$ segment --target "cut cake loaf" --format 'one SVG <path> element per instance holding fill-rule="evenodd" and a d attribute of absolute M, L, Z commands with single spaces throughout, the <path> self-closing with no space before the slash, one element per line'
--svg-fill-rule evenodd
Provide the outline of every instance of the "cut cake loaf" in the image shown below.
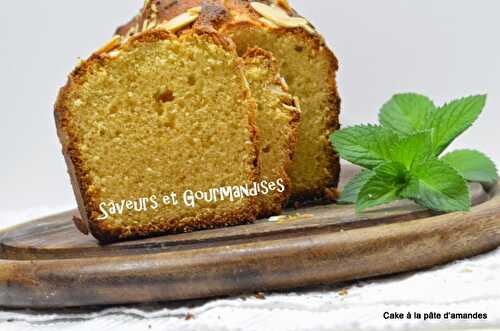
<path fill-rule="evenodd" d="M 337 59 L 327 46 L 322 38 L 309 23 L 292 9 L 287 0 L 261 0 L 257 1 L 239 0 L 146 0 L 144 8 L 132 21 L 116 30 L 118 34 L 130 36 L 145 30 L 152 29 L 159 24 L 164 24 L 172 31 L 180 34 L 194 26 L 200 25 L 211 31 L 216 30 L 232 38 L 238 49 L 238 53 L 242 55 L 250 48 L 259 47 L 269 51 L 277 58 L 281 73 L 289 85 L 291 93 L 299 98 L 302 110 L 298 143 L 291 169 L 291 174 L 294 200 L 306 200 L 330 196 L 330 190 L 337 186 L 340 168 L 339 161 L 330 144 L 329 137 L 339 126 L 340 101 L 336 84 Z"/>
<path fill-rule="evenodd" d="M 259 180 L 258 157 L 259 148 L 255 122 L 255 105 L 243 72 L 244 66 L 229 42 L 215 33 L 193 32 L 177 36 L 162 29 L 155 29 L 127 39 L 116 37 L 76 69 L 70 76 L 67 85 L 61 90 L 55 109 L 56 123 L 83 221 L 79 228 L 90 233 L 104 243 L 168 233 L 174 233 L 247 223 L 255 220 L 257 214 L 255 196 L 215 201 L 199 200 L 191 207 L 192 193 L 185 201 L 183 194 L 187 192 L 211 192 L 215 188 L 251 185 Z"/>
<path fill-rule="evenodd" d="M 262 218 L 280 214 L 291 194 L 291 181 L 289 175 L 289 170 L 297 142 L 300 113 L 297 99 L 289 94 L 287 85 L 279 73 L 277 62 L 271 53 L 258 48 L 248 50 L 243 57 L 245 64 L 245 74 L 251 88 L 252 94 L 256 101 L 257 105 L 256 121 L 260 136 L 260 182 L 265 183 L 274 183 L 270 185 L 282 185 L 282 189 L 271 192 L 263 192 L 257 198 L 258 217 Z"/>

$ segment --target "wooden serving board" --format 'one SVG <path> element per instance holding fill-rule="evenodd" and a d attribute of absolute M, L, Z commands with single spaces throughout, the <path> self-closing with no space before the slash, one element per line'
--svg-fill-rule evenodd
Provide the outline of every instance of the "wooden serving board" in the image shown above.
<path fill-rule="evenodd" d="M 205 298 L 261 291 L 305 287 L 391 274 L 422 269 L 487 252 L 500 246 L 500 191 L 497 187 L 487 191 L 475 184 L 471 187 L 475 207 L 468 213 L 436 214 L 408 202 L 398 203 L 358 216 L 351 206 L 328 205 L 314 206 L 286 212 L 294 217 L 278 222 L 263 220 L 251 225 L 155 238 L 100 247 L 91 237 L 80 234 L 73 225 L 72 217 L 76 212 L 72 211 L 37 220 L 0 232 L 0 306 L 14 308 L 46 308 L 125 304 Z M 354 169 L 348 168 L 344 173 L 343 182 L 353 175 Z"/>

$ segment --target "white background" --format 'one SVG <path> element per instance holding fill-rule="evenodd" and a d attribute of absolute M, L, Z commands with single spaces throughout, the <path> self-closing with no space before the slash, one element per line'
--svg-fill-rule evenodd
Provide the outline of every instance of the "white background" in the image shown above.
<path fill-rule="evenodd" d="M 500 137 L 500 21 L 500 0 L 292 0 L 293 4 L 317 26 L 340 58 L 339 84 L 343 100 L 342 122 L 344 126 L 375 121 L 378 109 L 393 93 L 407 91 L 424 92 L 440 103 L 453 98 L 476 93 L 489 93 L 489 101 L 485 112 L 475 127 L 453 146 L 479 148 L 500 162 L 497 144 Z M 341 285 L 287 293 L 267 294 L 267 300 L 233 298 L 196 303 L 191 307 L 177 304 L 113 308 L 108 310 L 67 312 L 0 311 L 0 329 L 8 331 L 31 330 L 148 330 L 150 325 L 155 330 L 219 330 L 223 329 L 274 330 L 389 330 L 440 330 L 456 328 L 463 330 L 498 330 L 500 323 L 500 291 L 498 285 L 500 266 L 500 249 L 490 254 L 423 272 L 349 284 L 347 297 Z M 2 2 L 0 13 L 0 204 L 0 227 L 51 211 L 74 207 L 75 203 L 55 132 L 52 109 L 58 90 L 80 57 L 84 58 L 110 38 L 116 26 L 126 21 L 139 9 L 144 0 L 12 0 Z M 381 318 L 384 311 L 450 311 L 463 312 L 489 312 L 488 322 L 452 322 L 420 323 L 416 321 L 390 322 Z M 188 312 L 195 316 L 194 320 L 184 321 Z"/>
<path fill-rule="evenodd" d="M 488 107 L 477 125 L 453 147 L 478 147 L 500 163 L 497 141 L 500 137 L 500 25 L 499 20 L 500 0 L 347 0 L 291 0 L 298 10 L 309 18 L 324 35 L 340 59 L 339 85 L 343 100 L 342 124 L 347 125 L 375 121 L 378 108 L 395 92 L 414 91 L 427 94 L 440 103 L 456 97 L 479 93 L 489 93 Z M 27 0 L 3 2 L 0 12 L 0 104 L 2 116 L 0 122 L 0 211 L 15 211 L 36 207 L 61 208 L 75 206 L 74 200 L 56 136 L 52 111 L 57 92 L 80 57 L 84 58 L 109 39 L 117 26 L 132 17 L 142 4 L 143 0 Z"/>

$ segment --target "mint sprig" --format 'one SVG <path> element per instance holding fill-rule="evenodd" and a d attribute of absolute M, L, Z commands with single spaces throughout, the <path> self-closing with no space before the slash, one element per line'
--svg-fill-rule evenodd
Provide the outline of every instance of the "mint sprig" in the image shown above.
<path fill-rule="evenodd" d="M 355 203 L 359 212 L 401 199 L 410 199 L 423 206 L 438 211 L 448 212 L 469 210 L 471 205 L 467 181 L 474 181 L 491 185 L 499 179 L 496 165 L 486 156 L 478 151 L 468 150 L 461 150 L 449 153 L 440 159 L 441 155 L 454 140 L 474 124 L 486 104 L 486 95 L 472 96 L 453 101 L 438 108 L 428 97 L 413 93 L 396 95 L 383 105 L 379 115 L 380 125 L 359 125 L 338 131 L 330 137 L 335 149 L 342 158 L 366 169 L 348 182 L 338 203 Z"/>

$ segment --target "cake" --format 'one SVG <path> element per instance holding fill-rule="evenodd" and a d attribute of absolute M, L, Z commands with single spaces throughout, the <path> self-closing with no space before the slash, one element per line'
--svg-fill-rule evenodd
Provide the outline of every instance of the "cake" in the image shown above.
<path fill-rule="evenodd" d="M 290 171 L 292 183 L 292 200 L 300 201 L 331 196 L 331 189 L 337 186 L 340 168 L 339 161 L 330 144 L 329 137 L 339 126 L 340 99 L 337 90 L 336 82 L 337 60 L 320 35 L 307 20 L 301 17 L 291 7 L 287 0 L 267 0 L 263 1 L 233 0 L 146 0 L 144 7 L 131 21 L 118 29 L 116 33 L 125 36 L 131 36 L 146 30 L 153 29 L 159 24 L 166 24 L 173 33 L 182 34 L 194 27 L 200 27 L 208 31 L 218 31 L 230 37 L 236 45 L 239 54 L 243 55 L 250 48 L 259 47 L 271 52 L 278 61 L 280 74 L 287 80 L 291 94 L 299 98 L 302 112 L 299 128 L 299 139 Z"/>
<path fill-rule="evenodd" d="M 196 31 L 178 36 L 163 29 L 154 29 L 130 38 L 116 37 L 76 68 L 61 91 L 55 109 L 56 124 L 82 218 L 79 229 L 90 231 L 99 241 L 106 243 L 167 233 L 175 233 L 248 223 L 257 217 L 256 196 L 240 194 L 259 181 L 258 151 L 259 147 L 255 119 L 256 105 L 244 75 L 244 64 L 229 41 L 215 33 Z"/>
<path fill-rule="evenodd" d="M 271 53 L 258 48 L 248 49 L 243 58 L 245 65 L 245 75 L 249 83 L 252 95 L 257 103 L 256 123 L 259 130 L 260 140 L 259 162 L 260 168 L 260 182 L 264 184 L 269 183 L 275 183 L 272 185 L 282 185 L 283 189 L 270 192 L 261 192 L 257 198 L 258 219 L 280 214 L 290 198 L 291 192 L 291 181 L 289 175 L 290 167 L 297 142 L 300 113 L 297 100 L 290 95 L 286 83 L 279 73 L 276 60 Z"/>
<path fill-rule="evenodd" d="M 56 124 L 81 216 L 75 223 L 82 232 L 91 233 L 102 243 L 251 223 L 256 219 L 279 214 L 290 200 L 297 201 L 328 197 L 338 181 L 339 169 L 338 159 L 329 143 L 329 135 L 337 129 L 340 102 L 335 83 L 337 61 L 318 33 L 284 1 L 251 2 L 239 0 L 182 0 L 176 1 L 148 0 L 139 14 L 129 23 L 119 28 L 113 38 L 75 69 L 60 92 L 55 108 Z"/>

